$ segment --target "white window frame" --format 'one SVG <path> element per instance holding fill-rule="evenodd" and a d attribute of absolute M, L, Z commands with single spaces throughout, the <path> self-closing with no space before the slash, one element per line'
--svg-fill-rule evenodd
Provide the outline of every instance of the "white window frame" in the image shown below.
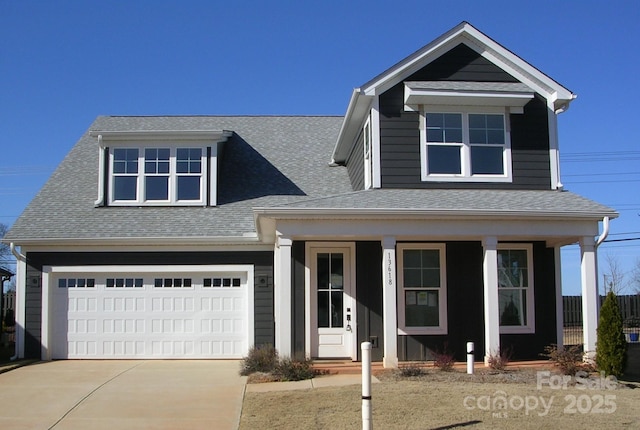
<path fill-rule="evenodd" d="M 448 334 L 447 295 L 446 266 L 446 244 L 420 243 L 399 243 L 397 246 L 397 254 L 398 268 L 397 273 L 398 281 L 397 286 L 398 308 L 398 334 L 403 335 L 437 335 Z M 431 327 L 426 326 L 422 327 L 407 327 L 405 324 L 405 300 L 404 275 L 404 250 L 435 250 L 439 251 L 440 268 L 440 288 L 425 288 L 424 291 L 435 290 L 439 291 L 439 325 Z"/>
<path fill-rule="evenodd" d="M 512 182 L 512 167 L 510 121 L 510 109 L 498 107 L 470 107 L 431 106 L 420 110 L 420 142 L 421 164 L 421 181 L 472 182 Z M 505 129 L 505 140 L 503 152 L 503 174 L 471 174 L 471 146 L 469 136 L 469 114 L 498 114 L 503 116 Z M 428 113 L 460 114 L 462 118 L 462 125 L 463 141 L 459 143 L 432 143 L 433 145 L 450 146 L 457 146 L 461 148 L 461 174 L 429 174 L 428 169 L 428 154 L 427 129 L 426 118 Z"/>
<path fill-rule="evenodd" d="M 208 162 L 207 158 L 208 146 L 197 145 L 192 142 L 178 143 L 159 141 L 135 145 L 115 145 L 109 147 L 108 176 L 109 191 L 108 196 L 108 204 L 112 206 L 202 206 L 207 204 L 208 186 L 214 179 L 209 182 Z M 169 149 L 170 153 L 169 160 L 170 165 L 169 169 L 168 198 L 164 200 L 145 200 L 145 177 L 159 175 L 151 173 L 145 173 L 145 149 Z M 195 176 L 190 173 L 177 173 L 176 165 L 177 150 L 185 148 L 201 149 L 200 198 L 196 200 L 177 200 L 177 184 L 179 176 Z M 136 177 L 136 200 L 115 200 L 115 177 L 123 175 L 113 173 L 114 153 L 115 149 L 138 149 L 138 174 L 125 174 Z"/>
<path fill-rule="evenodd" d="M 535 294 L 533 256 L 533 244 L 511 243 L 509 244 L 498 244 L 497 250 L 514 250 L 519 251 L 523 250 L 527 252 L 527 287 L 525 288 L 527 301 L 526 305 L 527 319 L 526 324 L 519 326 L 504 326 L 500 325 L 500 334 L 530 334 L 535 333 Z M 497 307 L 500 313 L 500 307 L 498 302 Z M 500 291 L 500 285 L 497 290 Z M 498 318 L 500 322 L 500 314 Z M 498 272 L 501 270 L 498 267 Z M 499 273 L 497 278 L 500 278 Z"/>
<path fill-rule="evenodd" d="M 373 164 L 372 139 L 371 120 L 368 116 L 363 128 L 364 171 L 364 189 L 372 188 L 373 184 Z"/>

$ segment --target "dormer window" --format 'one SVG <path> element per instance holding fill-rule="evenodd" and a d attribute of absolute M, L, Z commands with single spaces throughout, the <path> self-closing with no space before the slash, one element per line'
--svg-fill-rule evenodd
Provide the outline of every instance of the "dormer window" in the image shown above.
<path fill-rule="evenodd" d="M 495 181 L 509 181 L 511 176 L 510 140 L 504 113 L 485 113 L 472 111 L 470 112 L 425 112 L 423 116 L 422 150 L 422 181 L 436 180 Z"/>
<path fill-rule="evenodd" d="M 206 152 L 209 148 L 163 148 L 148 147 L 144 148 L 113 148 L 110 153 L 111 190 L 109 203 L 127 203 L 202 204 L 206 201 L 204 178 L 206 177 L 207 165 Z"/>
<path fill-rule="evenodd" d="M 153 131 L 149 132 L 97 132 L 91 133 L 98 137 L 100 149 L 100 177 L 98 206 L 106 204 L 112 206 L 214 206 L 217 202 L 217 168 L 220 158 L 222 144 L 233 134 L 227 131 Z"/>

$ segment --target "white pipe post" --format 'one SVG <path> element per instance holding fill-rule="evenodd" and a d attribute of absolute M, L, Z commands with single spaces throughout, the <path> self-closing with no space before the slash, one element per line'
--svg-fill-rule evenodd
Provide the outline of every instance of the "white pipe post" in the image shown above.
<path fill-rule="evenodd" d="M 361 344 L 362 358 L 362 426 L 363 430 L 372 430 L 372 419 L 371 396 L 371 350 L 372 346 L 370 342 L 364 342 Z"/>
<path fill-rule="evenodd" d="M 474 374 L 474 342 L 467 342 L 467 374 Z"/>

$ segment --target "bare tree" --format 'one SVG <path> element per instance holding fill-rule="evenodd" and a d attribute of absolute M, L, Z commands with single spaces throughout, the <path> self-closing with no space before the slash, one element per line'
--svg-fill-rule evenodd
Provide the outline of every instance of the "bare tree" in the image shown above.
<path fill-rule="evenodd" d="M 606 266 L 603 276 L 604 286 L 604 295 L 611 291 L 618 296 L 626 290 L 630 283 L 625 274 L 618 259 L 613 255 L 607 254 L 605 258 Z"/>
<path fill-rule="evenodd" d="M 632 276 L 631 283 L 634 287 L 635 293 L 640 295 L 640 258 L 638 258 L 635 263 L 635 265 L 631 275 Z"/>
<path fill-rule="evenodd" d="M 0 242 L 0 267 L 4 268 L 8 268 L 9 263 L 12 259 L 11 251 L 8 245 Z M 5 223 L 0 223 L 0 238 L 3 238 L 9 229 L 9 228 Z"/>

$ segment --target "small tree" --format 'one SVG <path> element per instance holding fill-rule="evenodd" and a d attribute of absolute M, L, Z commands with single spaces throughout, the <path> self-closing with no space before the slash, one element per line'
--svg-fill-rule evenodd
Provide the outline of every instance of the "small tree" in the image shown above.
<path fill-rule="evenodd" d="M 596 364 L 599 370 L 603 371 L 608 375 L 613 375 L 618 377 L 623 374 L 626 362 L 626 353 L 627 345 L 623 331 L 623 323 L 622 316 L 619 309 L 616 296 L 612 291 L 609 291 L 601 308 L 599 322 L 597 330 L 596 357 Z"/>

